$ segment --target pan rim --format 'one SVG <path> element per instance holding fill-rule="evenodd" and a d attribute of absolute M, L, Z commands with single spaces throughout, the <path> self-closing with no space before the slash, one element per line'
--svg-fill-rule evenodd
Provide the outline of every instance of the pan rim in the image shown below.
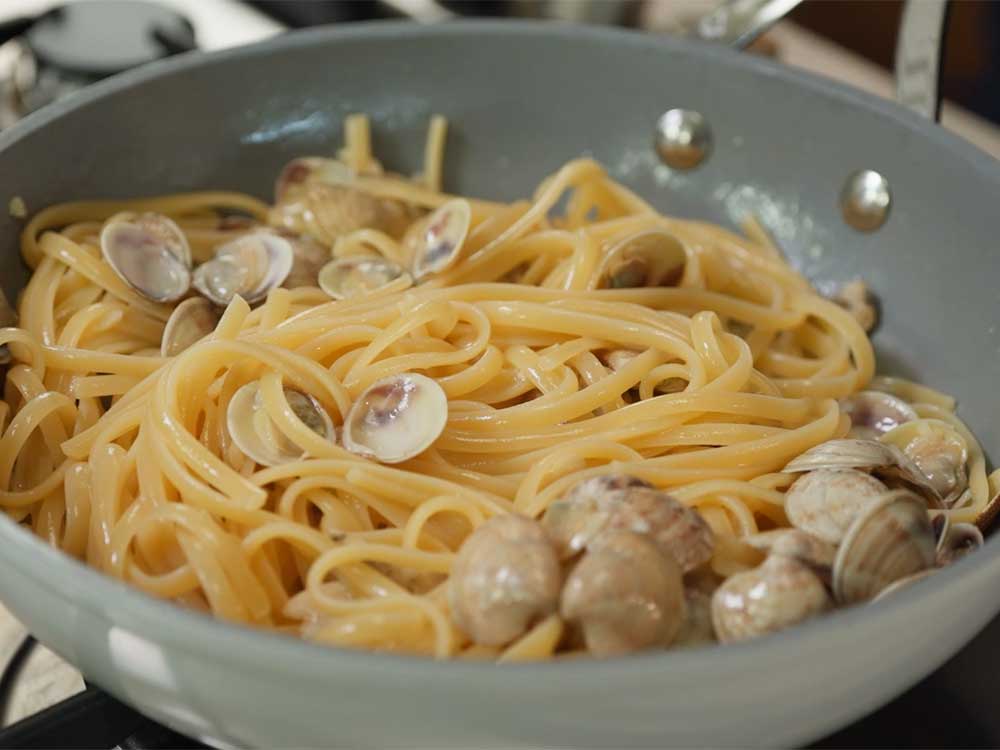
<path fill-rule="evenodd" d="M 584 673 L 591 679 L 632 679 L 667 666 L 680 671 L 715 670 L 724 675 L 739 659 L 756 661 L 792 647 L 817 642 L 834 629 L 848 629 L 869 621 L 871 629 L 895 619 L 906 607 L 916 613 L 924 599 L 959 580 L 984 579 L 991 576 L 990 565 L 1000 559 L 1000 541 L 991 540 L 977 553 L 917 585 L 872 607 L 851 607 L 766 637 L 721 648 L 715 645 L 677 651 L 647 652 L 611 659 L 497 665 L 330 647 L 221 620 L 163 601 L 91 568 L 55 549 L 5 516 L 0 521 L 0 555 L 14 572 L 52 593 L 105 620 L 134 631 L 138 635 L 189 653 L 205 653 L 227 661 L 235 653 L 268 668 L 316 679 L 336 674 L 335 669 L 382 667 L 419 679 L 487 679 L 491 688 L 517 687 L 527 678 L 542 685 Z M 662 37 L 627 30 L 550 22 L 470 19 L 430 27 L 395 21 L 368 22 L 294 32 L 250 45 L 209 53 L 191 52 L 115 76 L 32 114 L 0 135 L 0 159 L 7 149 L 67 114 L 148 81 L 214 64 L 274 54 L 282 51 L 361 39 L 389 40 L 394 38 L 523 35 L 584 44 L 606 41 L 648 48 L 651 52 L 666 49 L 699 58 L 719 68 L 749 68 L 754 74 L 779 80 L 888 119 L 931 142 L 1000 185 L 1000 164 L 979 148 L 897 104 L 831 80 L 769 60 L 694 41 Z"/>

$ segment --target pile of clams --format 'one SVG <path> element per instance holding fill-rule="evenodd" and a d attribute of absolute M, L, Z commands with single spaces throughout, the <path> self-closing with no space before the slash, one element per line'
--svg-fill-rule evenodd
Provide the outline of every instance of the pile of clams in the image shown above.
<path fill-rule="evenodd" d="M 542 619 L 557 613 L 568 626 L 568 638 L 597 656 L 609 656 L 647 649 L 711 640 L 706 596 L 697 589 L 697 571 L 712 555 L 715 537 L 699 514 L 640 479 L 626 475 L 608 475 L 589 479 L 573 487 L 562 499 L 552 504 L 539 521 L 516 515 L 497 516 L 476 529 L 462 544 L 450 575 L 448 597 L 452 620 L 474 643 L 498 647 L 517 639 Z"/>
<path fill-rule="evenodd" d="M 964 501 L 967 492 L 966 455 L 963 439 L 943 420 L 919 419 L 911 407 L 888 393 L 862 392 L 843 405 L 854 421 L 853 437 L 828 441 L 801 454 L 783 469 L 797 476 L 785 495 L 785 513 L 792 527 L 756 533 L 739 541 L 764 556 L 759 566 L 722 579 L 707 566 L 717 542 L 700 514 L 634 476 L 615 474 L 588 479 L 572 488 L 537 520 L 504 515 L 490 520 L 471 534 L 459 550 L 449 582 L 449 605 L 453 622 L 476 644 L 499 647 L 511 643 L 549 616 L 558 615 L 567 627 L 563 645 L 603 657 L 641 650 L 744 640 L 787 628 L 833 608 L 882 598 L 979 548 L 984 537 L 977 525 L 950 522 L 944 510 Z"/>
<path fill-rule="evenodd" d="M 448 269 L 459 259 L 473 220 L 471 206 L 465 199 L 450 199 L 428 215 L 390 199 L 378 199 L 362 191 L 352 170 L 338 160 L 310 157 L 295 160 L 284 168 L 276 186 L 276 204 L 267 226 L 246 217 L 220 217 L 216 228 L 234 238 L 215 248 L 211 258 L 196 264 L 186 235 L 174 220 L 164 214 L 123 212 L 111 217 L 103 227 L 99 238 L 102 257 L 115 274 L 138 294 L 152 302 L 174 306 L 161 340 L 161 355 L 174 356 L 213 332 L 222 311 L 237 295 L 252 306 L 265 300 L 272 289 L 280 287 L 318 286 L 334 300 L 369 293 L 401 278 L 413 284 Z M 332 247 L 339 238 L 358 229 L 379 232 L 399 247 L 399 254 L 406 257 L 408 266 L 376 253 L 332 258 Z M 308 210 L 303 208 L 304 195 L 311 196 Z"/>

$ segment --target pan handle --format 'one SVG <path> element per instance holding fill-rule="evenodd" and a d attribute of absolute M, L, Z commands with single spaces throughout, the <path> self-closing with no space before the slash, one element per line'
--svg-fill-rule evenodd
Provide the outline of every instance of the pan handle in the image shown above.
<path fill-rule="evenodd" d="M 941 106 L 940 89 L 941 62 L 949 5 L 948 0 L 905 0 L 895 57 L 896 97 L 898 102 L 931 120 L 938 120 Z M 799 4 L 802 0 L 724 0 L 719 5 L 683 30 L 686 34 L 700 39 L 729 45 L 741 49 L 746 47 Z"/>
<path fill-rule="evenodd" d="M 724 44 L 743 50 L 798 5 L 803 0 L 725 0 L 706 14 L 696 19 L 693 24 L 684 30 L 689 35 L 703 40 Z"/>
<path fill-rule="evenodd" d="M 940 87 L 941 61 L 944 49 L 945 31 L 949 7 L 947 0 L 907 0 L 904 6 L 895 57 L 896 91 L 897 101 L 927 118 L 935 121 L 939 120 L 941 104 Z"/>

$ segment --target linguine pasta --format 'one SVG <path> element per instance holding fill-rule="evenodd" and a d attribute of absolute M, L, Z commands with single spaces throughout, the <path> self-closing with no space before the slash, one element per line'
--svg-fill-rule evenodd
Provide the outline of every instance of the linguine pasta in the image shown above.
<path fill-rule="evenodd" d="M 411 180 L 385 172 L 370 152 L 367 119 L 352 117 L 339 159 L 353 174 L 351 188 L 402 207 L 389 230 L 367 227 L 338 232 L 334 206 L 315 196 L 293 217 L 242 193 L 198 192 L 149 199 L 68 203 L 41 210 L 24 227 L 21 252 L 34 273 L 18 302 L 19 327 L 0 329 L 11 356 L 0 406 L 0 508 L 67 554 L 151 594 L 218 617 L 334 645 L 508 661 L 580 652 L 558 613 L 542 618 L 511 644 L 476 645 L 452 623 L 446 580 L 462 540 L 491 517 L 514 512 L 537 518 L 575 483 L 612 472 L 638 476 L 699 512 L 717 538 L 711 559 L 696 575 L 716 582 L 760 563 L 761 553 L 740 540 L 789 525 L 783 498 L 795 475 L 781 472 L 788 462 L 819 443 L 846 436 L 852 424 L 839 401 L 867 388 L 892 393 L 913 405 L 920 418 L 953 424 L 968 449 L 968 489 L 947 513 L 953 521 L 972 521 L 992 496 L 983 454 L 945 395 L 904 381 L 876 377 L 872 344 L 851 313 L 820 295 L 789 265 L 751 217 L 742 236 L 720 226 L 662 215 L 588 159 L 574 160 L 543 181 L 529 198 L 509 204 L 470 198 L 471 225 L 456 262 L 416 283 L 402 277 L 368 294 L 333 301 L 314 285 L 275 288 L 254 308 L 238 297 L 226 306 L 213 333 L 173 357 L 160 357 L 160 342 L 173 305 L 154 302 L 128 286 L 101 257 L 102 225 L 123 211 L 164 213 L 182 228 L 196 263 L 208 260 L 219 245 L 269 223 L 319 242 L 333 259 L 376 255 L 406 264 L 406 226 L 453 197 L 441 191 L 444 120 L 433 120 L 423 173 Z M 340 431 L 353 402 L 377 380 L 404 372 L 426 374 L 440 385 L 449 400 L 445 428 L 426 451 L 395 465 L 368 459 L 309 429 L 290 406 L 283 387 L 311 395 Z M 655 229 L 671 234 L 684 249 L 681 273 L 668 287 L 606 288 L 608 251 L 627 237 Z M 261 466 L 242 453 L 227 430 L 227 407 L 237 389 L 255 380 L 265 416 L 302 457 L 272 466 Z"/>

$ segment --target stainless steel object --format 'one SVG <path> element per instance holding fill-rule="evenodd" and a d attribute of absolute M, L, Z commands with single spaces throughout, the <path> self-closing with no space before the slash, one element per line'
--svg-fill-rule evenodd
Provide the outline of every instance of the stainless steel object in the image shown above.
<path fill-rule="evenodd" d="M 888 182 L 884 176 L 874 170 L 864 169 L 852 174 L 848 179 L 841 193 L 840 200 L 844 220 L 855 229 L 865 232 L 872 232 L 881 227 L 888 217 L 891 204 L 891 195 Z"/>
<path fill-rule="evenodd" d="M 705 118 L 697 111 L 682 109 L 671 109 L 664 113 L 657 122 L 655 138 L 655 147 L 662 161 L 672 168 L 683 170 L 691 169 L 699 165 L 710 153 L 712 142 L 711 128 Z"/>
<path fill-rule="evenodd" d="M 941 103 L 939 88 L 940 64 L 943 53 L 943 45 L 948 6 L 947 0 L 907 0 L 903 12 L 896 50 L 895 64 L 897 101 L 929 119 L 938 120 Z"/>
<path fill-rule="evenodd" d="M 799 4 L 803 0 L 725 0 L 713 10 L 700 18 L 687 30 L 687 34 L 706 41 L 717 42 L 739 48 L 743 48 L 749 45 Z"/>

